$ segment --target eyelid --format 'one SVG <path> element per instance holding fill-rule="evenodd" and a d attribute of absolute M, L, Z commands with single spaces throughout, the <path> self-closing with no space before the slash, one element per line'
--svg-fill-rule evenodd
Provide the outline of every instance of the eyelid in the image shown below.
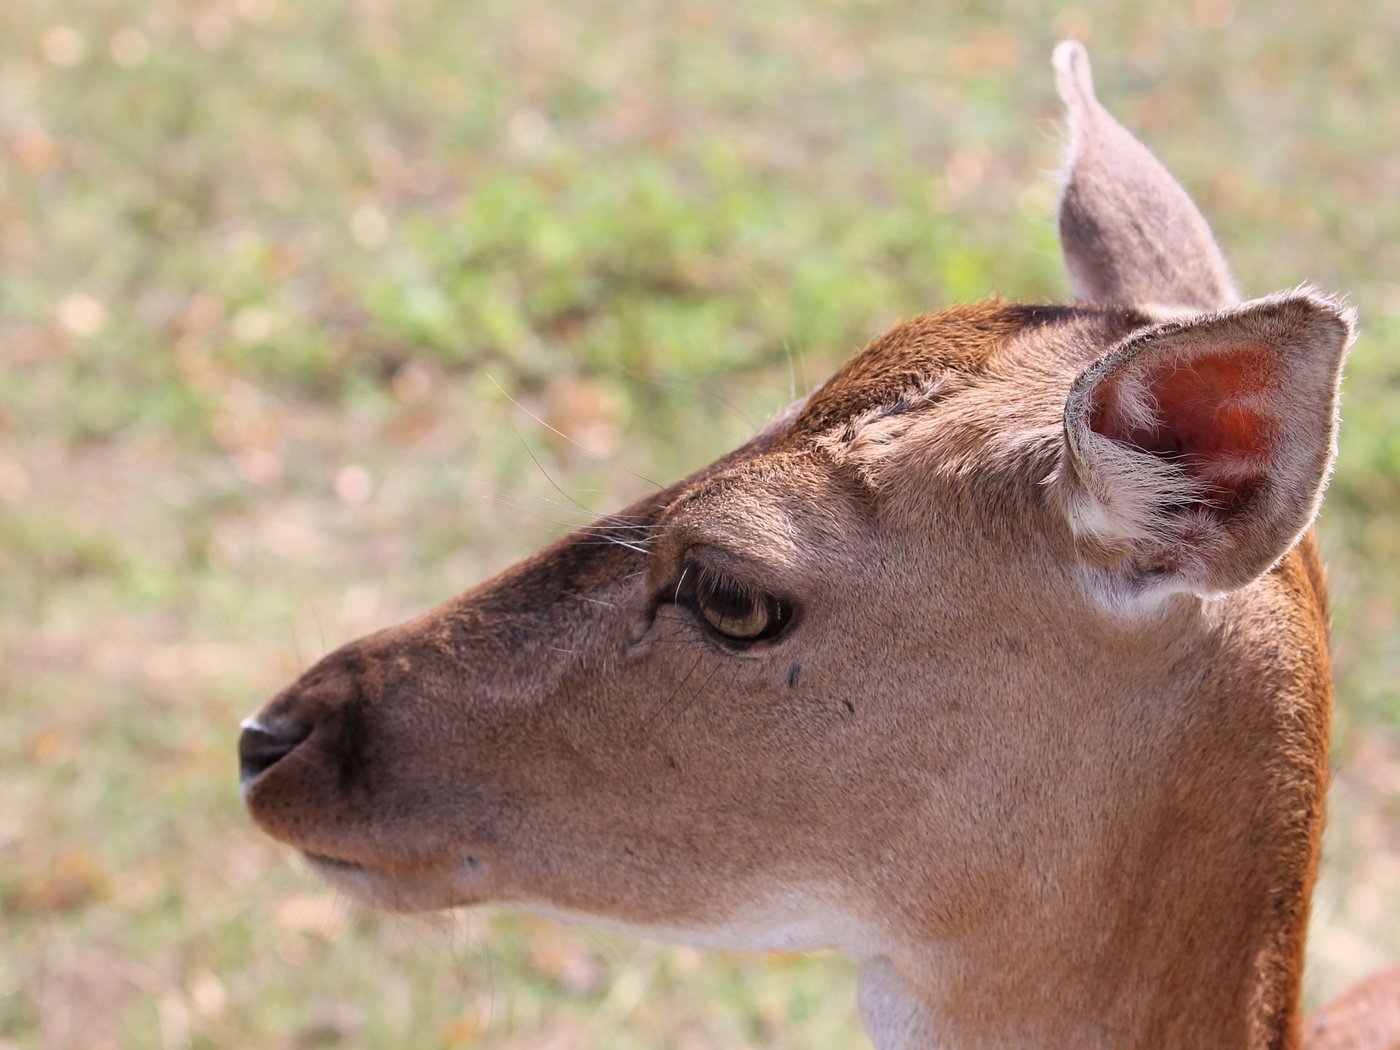
<path fill-rule="evenodd" d="M 718 565 L 701 557 L 689 556 L 694 552 L 688 552 L 672 592 L 665 599 L 679 604 L 703 586 L 716 590 L 732 590 L 746 598 L 757 600 L 769 596 L 784 600 L 777 592 L 747 576 L 732 571 L 727 563 Z"/>
<path fill-rule="evenodd" d="M 707 586 L 713 591 L 730 591 L 745 599 L 757 599 L 768 593 L 742 579 L 736 578 L 707 565 L 700 565 L 696 586 Z"/>
<path fill-rule="evenodd" d="M 701 540 L 687 545 L 678 559 L 682 566 L 691 565 L 760 594 L 772 594 L 781 598 L 794 590 L 791 571 L 780 564 L 775 565 L 733 552 L 725 547 Z"/>
<path fill-rule="evenodd" d="M 754 649 L 760 650 L 784 637 L 801 617 L 798 604 L 764 587 L 733 576 L 723 570 L 688 557 L 684 564 L 672 597 L 672 604 L 689 608 L 698 623 L 719 644 L 736 653 Z M 776 618 L 765 624 L 764 630 L 751 636 L 738 635 L 727 632 L 707 616 L 706 603 L 699 592 L 704 588 L 713 600 L 717 591 L 732 590 L 741 601 L 751 602 L 754 612 L 761 607 Z"/>

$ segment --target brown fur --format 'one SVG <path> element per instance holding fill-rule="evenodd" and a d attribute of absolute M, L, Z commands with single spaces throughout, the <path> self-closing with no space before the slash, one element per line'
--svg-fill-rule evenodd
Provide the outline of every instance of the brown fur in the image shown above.
<path fill-rule="evenodd" d="M 1070 514 L 1091 461 L 1069 470 L 1067 403 L 1085 376 L 1155 333 L 1213 339 L 1215 315 L 1162 328 L 1150 305 L 1021 306 L 995 302 L 928 315 L 891 330 L 746 446 L 676 485 L 567 538 L 431 612 L 337 650 L 267 705 L 248 729 L 246 803 L 261 828 L 304 851 L 338 885 L 381 906 L 422 909 L 500 900 L 713 945 L 840 948 L 861 961 L 861 1008 L 880 1047 L 1017 1045 L 1295 1047 L 1303 940 L 1321 827 L 1331 695 L 1322 576 L 1312 536 L 1276 533 L 1274 554 L 1216 601 L 1162 571 L 1144 588 L 1133 550 L 1102 541 Z M 682 599 L 688 574 L 703 570 L 790 602 L 793 623 L 779 637 L 742 648 L 713 635 Z M 1263 457 L 1297 506 L 1313 508 L 1329 462 L 1335 383 L 1324 368 L 1283 406 L 1317 447 L 1303 468 Z M 1328 302 L 1303 296 L 1256 308 L 1270 318 L 1338 316 L 1308 336 L 1335 366 L 1350 329 Z M 1149 471 L 1161 450 L 1117 446 L 1107 452 Z M 1224 529 L 1254 510 L 1220 511 Z"/>

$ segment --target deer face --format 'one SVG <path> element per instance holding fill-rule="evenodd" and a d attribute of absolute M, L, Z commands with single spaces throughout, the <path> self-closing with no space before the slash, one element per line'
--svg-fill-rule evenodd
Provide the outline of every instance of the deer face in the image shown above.
<path fill-rule="evenodd" d="M 1254 623 L 1302 600 L 1257 583 L 1309 526 L 1331 458 L 1337 376 L 1351 321 L 1333 301 L 1300 292 L 1237 305 L 1227 270 L 1200 216 L 1170 176 L 1094 102 L 1081 51 L 1058 56 L 1077 141 L 1062 218 L 1069 269 L 1087 303 L 1066 308 L 988 303 L 925 316 L 886 333 L 742 448 L 676 485 L 576 533 L 421 617 L 347 645 L 320 662 L 246 724 L 242 747 L 245 800 L 255 820 L 342 888 L 379 906 L 426 909 L 497 900 L 709 945 L 842 948 L 858 958 L 911 959 L 910 944 L 1031 943 L 1012 915 L 1040 922 L 1075 893 L 1167 848 L 1202 849 L 1221 796 L 1211 766 L 1262 763 L 1260 705 L 1195 710 L 1181 698 L 1237 671 Z"/>
<path fill-rule="evenodd" d="M 1072 539 L 1043 484 L 1059 464 L 1061 406 L 1080 361 L 1141 322 L 1133 315 L 990 305 L 935 314 L 891 332 L 743 449 L 675 486 L 576 534 L 421 618 L 350 644 L 320 662 L 258 715 L 245 749 L 247 804 L 264 830 L 299 847 L 338 885 L 383 905 L 430 908 L 493 899 L 532 902 L 635 924 L 697 931 L 731 923 L 733 911 L 787 900 L 800 916 L 844 908 L 843 872 L 899 868 L 888 859 L 904 825 L 948 826 L 947 856 L 958 857 L 956 821 L 932 819 L 955 800 L 927 797 L 930 773 L 953 795 L 955 783 L 986 765 L 1009 710 L 1004 694 L 1024 692 L 1035 671 L 1018 654 L 1047 647 L 1022 622 L 1045 625 L 1074 596 Z"/>
<path fill-rule="evenodd" d="M 1065 406 L 1077 377 L 1149 320 L 1133 310 L 1023 307 L 995 303 L 927 316 L 888 333 L 742 449 L 673 487 L 575 534 L 422 617 L 350 644 L 321 661 L 258 715 L 245 741 L 246 804 L 265 831 L 300 848 L 336 884 L 379 905 L 423 909 L 498 899 L 721 943 L 831 945 L 864 929 L 870 873 L 894 886 L 938 887 L 941 922 L 973 923 L 1006 873 L 968 871 L 1004 861 L 988 840 L 1034 843 L 1065 803 L 1059 776 L 1101 710 L 1098 696 L 1123 690 L 1125 659 L 1147 680 L 1164 670 L 1159 634 L 1174 628 L 1168 600 L 1151 630 L 1107 612 L 1092 583 L 1097 573 L 1126 593 L 1154 575 L 1104 539 L 1076 536 L 1072 509 L 1087 499 L 1064 435 Z M 1095 669 L 1114 683 L 1085 691 Z M 1003 798 L 1010 784 L 1024 794 L 1013 807 Z"/>

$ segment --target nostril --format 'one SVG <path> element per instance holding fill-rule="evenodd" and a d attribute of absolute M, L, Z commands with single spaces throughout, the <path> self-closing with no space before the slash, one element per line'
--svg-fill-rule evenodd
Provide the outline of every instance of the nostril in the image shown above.
<path fill-rule="evenodd" d="M 241 782 L 245 787 L 252 781 L 300 745 L 310 734 L 310 729 L 295 725 L 273 729 L 250 721 L 245 723 L 239 742 L 239 751 Z"/>

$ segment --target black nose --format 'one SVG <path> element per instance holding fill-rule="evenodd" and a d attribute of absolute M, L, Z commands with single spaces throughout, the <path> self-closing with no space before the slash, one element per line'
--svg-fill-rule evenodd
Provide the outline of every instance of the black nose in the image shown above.
<path fill-rule="evenodd" d="M 302 743 L 309 734 L 309 730 L 299 726 L 280 726 L 271 728 L 260 725 L 247 725 L 242 731 L 239 742 L 239 751 L 241 782 L 245 787 Z"/>

